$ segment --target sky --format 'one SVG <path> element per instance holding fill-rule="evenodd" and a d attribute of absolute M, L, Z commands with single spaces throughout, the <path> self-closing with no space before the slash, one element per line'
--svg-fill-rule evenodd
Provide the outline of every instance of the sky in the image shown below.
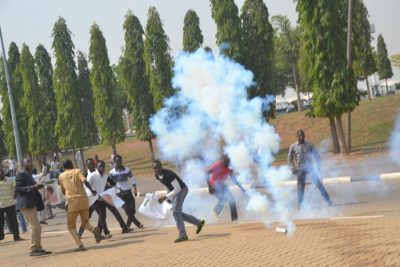
<path fill-rule="evenodd" d="M 129 9 L 140 19 L 143 27 L 145 27 L 148 9 L 151 5 L 156 7 L 164 24 L 164 30 L 169 37 L 171 50 L 173 55 L 182 49 L 182 31 L 184 17 L 188 9 L 194 9 L 200 18 L 200 24 L 204 37 L 203 46 L 210 46 L 214 51 L 218 51 L 215 41 L 216 26 L 211 17 L 210 5 L 208 0 L 86 0 L 0 0 L 0 23 L 6 48 L 7 49 L 11 41 L 15 41 L 20 48 L 23 42 L 29 46 L 33 55 L 37 44 L 42 43 L 52 55 L 51 47 L 52 39 L 51 35 L 53 26 L 59 16 L 64 17 L 70 30 L 73 34 L 72 38 L 76 48 L 87 54 L 89 46 L 89 31 L 93 21 L 99 25 L 106 39 L 111 64 L 116 64 L 121 54 L 121 50 L 124 44 L 124 33 L 122 27 L 125 15 Z M 400 6 L 400 0 L 364 0 L 370 14 L 370 22 L 375 25 L 374 44 L 379 33 L 382 33 L 388 48 L 389 56 L 396 53 L 400 53 L 400 36 L 397 23 Z M 287 15 L 294 24 L 297 20 L 297 15 L 294 0 L 264 0 L 271 16 L 280 14 Z M 400 80 L 400 70 L 394 68 L 395 75 L 394 79 Z M 245 0 L 235 0 L 240 10 Z"/>

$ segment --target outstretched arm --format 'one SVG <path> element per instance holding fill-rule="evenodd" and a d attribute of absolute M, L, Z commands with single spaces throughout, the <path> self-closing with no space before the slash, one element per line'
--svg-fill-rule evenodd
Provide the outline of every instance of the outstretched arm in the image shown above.
<path fill-rule="evenodd" d="M 243 193 L 245 193 L 245 189 L 243 187 L 239 182 L 236 177 L 233 173 L 232 171 L 230 174 L 231 179 L 235 184 L 236 185 L 240 188 Z"/>

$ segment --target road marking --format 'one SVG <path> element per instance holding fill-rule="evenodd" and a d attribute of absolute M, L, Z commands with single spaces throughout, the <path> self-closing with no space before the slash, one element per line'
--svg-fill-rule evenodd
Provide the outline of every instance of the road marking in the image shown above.
<path fill-rule="evenodd" d="M 358 216 L 342 217 L 335 217 L 329 219 L 331 220 L 338 220 L 355 219 L 364 219 L 381 218 L 385 216 L 383 215 L 373 215 L 369 216 Z"/>

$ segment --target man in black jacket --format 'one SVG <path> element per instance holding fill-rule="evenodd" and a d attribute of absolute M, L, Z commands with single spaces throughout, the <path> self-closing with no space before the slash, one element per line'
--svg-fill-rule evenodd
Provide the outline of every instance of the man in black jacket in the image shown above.
<path fill-rule="evenodd" d="M 168 192 L 166 195 L 162 196 L 157 200 L 161 203 L 166 200 L 172 201 L 173 216 L 176 222 L 179 233 L 179 237 L 175 240 L 175 244 L 176 243 L 188 240 L 184 223 L 184 221 L 188 222 L 197 226 L 196 234 L 199 234 L 205 224 L 205 220 L 200 220 L 193 216 L 182 212 L 182 208 L 185 198 L 188 193 L 188 188 L 185 183 L 181 180 L 179 176 L 172 171 L 171 170 L 163 169 L 160 161 L 155 160 L 153 164 L 154 174 L 155 172 L 155 178 L 161 182 L 167 188 Z"/>
<path fill-rule="evenodd" d="M 40 184 L 36 184 L 32 176 L 32 161 L 29 159 L 24 159 L 24 172 L 17 173 L 16 182 L 16 186 L 15 191 L 17 194 L 17 201 L 16 208 L 20 210 L 28 222 L 31 233 L 31 249 L 30 256 L 40 256 L 50 254 L 51 252 L 43 250 L 41 243 L 41 227 L 39 223 L 38 218 L 36 204 L 36 194 L 38 194 L 37 190 L 44 186 Z"/>

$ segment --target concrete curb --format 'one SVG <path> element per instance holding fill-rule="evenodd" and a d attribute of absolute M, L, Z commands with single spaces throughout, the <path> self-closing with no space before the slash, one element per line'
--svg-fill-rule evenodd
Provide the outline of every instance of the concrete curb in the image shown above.
<path fill-rule="evenodd" d="M 326 184 L 349 183 L 356 182 L 375 181 L 379 181 L 400 179 L 400 172 L 396 172 L 394 173 L 383 173 L 379 175 L 363 176 L 349 176 L 337 177 L 323 178 L 323 183 Z M 297 185 L 297 180 L 286 181 L 281 183 L 281 185 L 286 186 L 293 186 Z M 190 190 L 193 192 L 208 192 L 208 187 L 202 187 L 200 188 L 191 188 Z M 247 184 L 243 187 L 247 189 L 251 188 L 258 189 L 265 187 L 261 185 L 253 185 Z M 155 195 L 162 195 L 168 192 L 164 190 L 159 191 L 155 191 Z M 232 184 L 231 188 L 236 188 L 236 186 Z"/>

